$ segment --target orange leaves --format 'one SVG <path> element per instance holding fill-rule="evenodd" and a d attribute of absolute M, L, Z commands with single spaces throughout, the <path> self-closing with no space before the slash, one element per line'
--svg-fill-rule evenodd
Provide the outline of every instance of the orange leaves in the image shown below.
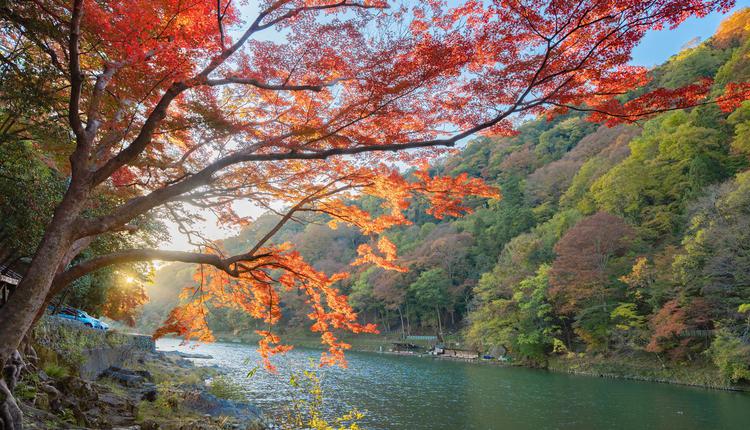
<path fill-rule="evenodd" d="M 431 204 L 427 212 L 440 220 L 446 216 L 459 216 L 471 212 L 470 208 L 462 205 L 464 198 L 470 196 L 493 199 L 498 199 L 502 196 L 497 188 L 488 185 L 482 180 L 478 178 L 471 178 L 465 173 L 455 177 L 430 177 L 426 170 L 416 171 L 414 175 L 422 181 L 413 186 L 417 192 L 427 196 Z"/>
<path fill-rule="evenodd" d="M 701 102 L 711 85 L 707 80 L 678 90 L 659 89 L 622 105 L 615 98 L 645 81 L 645 69 L 628 66 L 631 52 L 649 29 L 676 25 L 693 15 L 701 16 L 730 6 L 730 0 L 598 0 L 508 1 L 418 2 L 410 14 L 407 8 L 379 9 L 390 2 L 286 1 L 261 1 L 255 15 L 239 17 L 241 8 L 227 0 L 86 0 L 81 35 L 82 92 L 79 111 L 69 113 L 93 128 L 90 159 L 105 163 L 102 176 L 117 187 L 139 180 L 132 193 L 152 193 L 122 205 L 113 216 L 102 217 L 114 228 L 166 204 L 171 218 L 187 223 L 192 217 L 186 206 L 212 210 L 222 224 L 237 225 L 246 222 L 232 207 L 239 200 L 273 211 L 283 208 L 282 223 L 310 213 L 329 217 L 331 226 L 344 222 L 366 235 L 381 235 L 391 227 L 409 224 L 406 214 L 414 200 L 428 200 L 433 217 L 459 216 L 472 211 L 471 198 L 500 198 L 499 190 L 467 175 L 432 177 L 426 167 L 405 175 L 393 166 L 420 166 L 420 157 L 438 153 L 421 148 L 451 145 L 477 133 L 511 134 L 513 125 L 528 116 L 590 106 L 599 112 L 592 119 L 620 121 Z M 174 310 L 157 335 L 172 333 L 202 339 L 212 338 L 205 326 L 209 305 L 238 308 L 268 325 L 259 344 L 264 358 L 284 350 L 270 328 L 281 319 L 281 290 L 302 291 L 309 305 L 312 325 L 330 351 L 324 362 L 342 362 L 346 344 L 337 340 L 334 331 L 371 332 L 375 327 L 359 325 L 346 299 L 333 285 L 345 275 L 328 275 L 310 266 L 295 251 L 267 244 L 275 229 L 247 256 L 200 272 L 200 288 L 186 291 L 183 305 Z M 382 235 L 375 245 L 361 245 L 355 265 L 369 263 L 402 272 L 394 245 Z M 746 87 L 730 86 L 726 104 L 746 95 Z M 283 27 L 283 36 L 271 41 L 255 33 Z M 46 15 L 41 22 L 67 27 L 67 20 Z M 44 12 L 11 4 L 7 6 L 34 17 Z M 95 81 L 111 72 L 110 80 L 103 90 Z M 245 33 L 236 46 L 229 35 Z M 64 62 L 69 57 L 62 51 L 54 57 Z M 57 3 L 41 0 L 59 12 Z"/>
<path fill-rule="evenodd" d="M 171 67 L 182 66 L 180 72 L 190 72 L 184 67 L 195 62 L 197 54 L 202 50 L 217 53 L 220 49 L 215 10 L 216 4 L 215 0 L 200 0 L 187 3 L 171 0 L 117 0 L 105 2 L 84 1 L 83 26 L 91 38 L 95 37 L 100 49 L 108 51 L 110 61 L 128 61 L 155 72 Z M 224 24 L 228 25 L 237 21 L 235 10 L 230 4 L 225 13 Z M 146 66 L 147 60 L 152 65 Z"/>
<path fill-rule="evenodd" d="M 331 160 L 312 163 L 293 162 L 263 165 L 264 171 L 254 171 L 252 175 L 274 177 L 272 181 L 258 183 L 256 192 L 265 196 L 264 204 L 288 202 L 287 220 L 305 211 L 330 216 L 329 226 L 343 223 L 353 226 L 366 235 L 381 235 L 375 244 L 362 244 L 358 249 L 358 257 L 352 265 L 374 264 L 389 270 L 404 272 L 408 269 L 397 263 L 398 255 L 396 246 L 382 233 L 392 227 L 410 223 L 405 213 L 416 198 L 426 198 L 431 204 L 430 213 L 437 217 L 459 216 L 472 210 L 465 201 L 468 197 L 499 198 L 499 191 L 480 180 L 463 175 L 455 177 L 432 177 L 426 168 L 412 173 L 409 181 L 397 170 L 378 163 L 371 167 L 349 160 Z M 196 274 L 197 289 L 186 289 L 183 299 L 190 302 L 173 313 L 159 333 L 173 332 L 185 336 L 203 336 L 199 328 L 206 320 L 199 312 L 210 311 L 210 306 L 239 309 L 268 325 L 260 333 L 259 352 L 269 368 L 269 356 L 285 350 L 271 328 L 282 319 L 281 290 L 301 292 L 310 311 L 307 315 L 311 322 L 310 330 L 321 334 L 321 343 L 329 349 L 321 359 L 322 364 L 345 364 L 344 353 L 350 346 L 337 338 L 337 332 L 372 333 L 377 331 L 375 325 L 358 323 L 356 314 L 335 284 L 348 275 L 344 273 L 329 275 L 313 268 L 288 244 L 265 246 L 262 242 L 252 255 L 246 255 L 225 267 L 202 267 Z M 368 196 L 380 206 L 365 208 L 363 196 Z"/>
<path fill-rule="evenodd" d="M 157 329 L 153 335 L 155 340 L 168 334 L 174 334 L 185 339 L 187 341 L 194 339 L 199 341 L 212 342 L 214 338 L 207 324 L 206 320 L 207 310 L 205 304 L 201 301 L 194 301 L 177 307 L 171 311 L 166 321 Z"/>
<path fill-rule="evenodd" d="M 294 348 L 288 345 L 284 345 L 280 343 L 281 341 L 278 335 L 276 335 L 269 331 L 261 330 L 256 330 L 255 333 L 261 336 L 261 338 L 258 343 L 258 352 L 261 356 L 264 364 L 271 372 L 276 370 L 275 366 L 271 363 L 270 359 L 273 354 L 285 353 Z"/>
<path fill-rule="evenodd" d="M 407 272 L 408 268 L 394 264 L 397 257 L 397 251 L 395 246 L 386 236 L 381 236 L 377 244 L 377 248 L 383 256 L 375 254 L 371 246 L 367 244 L 360 244 L 357 250 L 359 257 L 351 264 L 355 266 L 370 263 L 374 264 L 384 269 L 400 272 Z"/>
<path fill-rule="evenodd" d="M 114 320 L 123 322 L 131 326 L 135 326 L 135 318 L 140 307 L 144 304 L 148 302 L 149 298 L 143 286 L 139 283 L 128 283 L 124 285 L 119 285 L 107 291 L 107 297 L 102 311 L 104 315 Z"/>
<path fill-rule="evenodd" d="M 122 167 L 113 173 L 111 177 L 112 182 L 115 187 L 120 187 L 128 185 L 133 183 L 136 177 L 131 168 L 127 167 Z"/>
<path fill-rule="evenodd" d="M 156 331 L 156 337 L 171 333 L 190 339 L 210 341 L 212 337 L 206 325 L 206 316 L 210 311 L 210 307 L 229 307 L 242 310 L 266 324 L 268 329 L 255 331 L 261 336 L 258 351 L 267 368 L 274 369 L 269 358 L 274 354 L 285 352 L 292 348 L 281 344 L 280 338 L 272 332 L 272 327 L 281 319 L 281 302 L 277 288 L 301 291 L 306 297 L 306 302 L 312 311 L 307 315 L 312 322 L 311 330 L 320 333 L 322 342 L 330 351 L 322 357 L 321 364 L 344 364 L 343 351 L 349 347 L 336 339 L 334 331 L 344 330 L 355 333 L 375 333 L 375 325 L 363 325 L 358 323 L 356 314 L 348 303 L 346 296 L 342 295 L 334 284 L 344 278 L 346 274 L 327 275 L 317 270 L 304 261 L 298 252 L 289 250 L 287 245 L 259 249 L 256 255 L 237 262 L 237 273 L 232 278 L 223 271 L 212 266 L 200 268 L 196 273 L 201 285 L 196 289 L 188 288 L 183 298 L 187 302 L 173 310 L 161 328 Z"/>

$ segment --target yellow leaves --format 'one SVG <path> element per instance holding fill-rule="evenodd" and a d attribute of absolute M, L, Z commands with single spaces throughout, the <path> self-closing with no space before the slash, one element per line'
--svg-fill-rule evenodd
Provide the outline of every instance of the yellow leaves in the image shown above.
<path fill-rule="evenodd" d="M 724 49 L 730 46 L 733 42 L 745 40 L 750 33 L 750 9 L 744 9 L 735 13 L 721 23 L 715 35 L 713 36 L 712 41 L 718 48 Z"/>

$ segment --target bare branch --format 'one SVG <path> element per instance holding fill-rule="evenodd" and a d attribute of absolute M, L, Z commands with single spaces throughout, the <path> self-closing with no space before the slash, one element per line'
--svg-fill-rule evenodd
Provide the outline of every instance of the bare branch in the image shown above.
<path fill-rule="evenodd" d="M 227 77 L 229 78 L 213 79 L 206 80 L 206 85 L 215 86 L 234 84 L 250 85 L 261 89 L 279 91 L 311 91 L 318 92 L 327 87 L 331 87 L 342 81 L 344 79 L 336 79 L 328 83 L 316 84 L 295 85 L 281 84 L 272 84 L 264 83 L 256 79 L 236 77 Z"/>

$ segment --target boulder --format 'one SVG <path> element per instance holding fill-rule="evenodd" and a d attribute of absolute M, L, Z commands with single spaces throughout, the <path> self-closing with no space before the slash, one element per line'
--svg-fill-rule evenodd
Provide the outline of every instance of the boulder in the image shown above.
<path fill-rule="evenodd" d="M 258 407 L 250 403 L 240 402 L 219 398 L 203 390 L 194 390 L 186 393 L 183 405 L 188 408 L 197 412 L 203 413 L 209 416 L 218 416 L 231 417 L 235 419 L 246 426 L 251 424 L 255 424 L 263 421 L 262 412 Z"/>
<path fill-rule="evenodd" d="M 125 386 L 132 387 L 137 387 L 143 385 L 147 382 L 152 382 L 154 377 L 147 371 L 137 371 L 115 367 L 110 367 L 101 374 L 100 378 L 108 378 Z"/>
<path fill-rule="evenodd" d="M 59 411 L 61 408 L 61 398 L 62 396 L 59 390 L 53 386 L 48 384 L 41 384 L 39 388 L 46 395 L 46 399 L 43 399 L 44 404 L 47 408 L 43 408 L 52 411 Z"/>
<path fill-rule="evenodd" d="M 144 400 L 149 402 L 153 402 L 157 400 L 158 396 L 158 389 L 156 384 L 150 383 L 145 383 L 136 394 L 139 400 Z"/>
<path fill-rule="evenodd" d="M 141 430 L 160 430 L 161 426 L 156 421 L 150 420 L 146 420 L 141 423 Z"/>

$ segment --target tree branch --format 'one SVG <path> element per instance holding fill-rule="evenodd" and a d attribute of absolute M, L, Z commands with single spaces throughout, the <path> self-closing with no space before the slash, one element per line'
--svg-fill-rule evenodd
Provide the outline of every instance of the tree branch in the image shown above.
<path fill-rule="evenodd" d="M 278 91 L 311 91 L 318 92 L 327 87 L 331 87 L 342 81 L 342 79 L 337 79 L 328 83 L 316 84 L 295 85 L 281 84 L 270 84 L 264 83 L 256 79 L 236 77 L 227 77 L 229 78 L 213 79 L 209 79 L 206 81 L 206 85 L 211 86 L 217 86 L 231 84 L 235 84 L 250 85 L 262 89 Z"/>
<path fill-rule="evenodd" d="M 99 269 L 114 265 L 142 261 L 152 261 L 157 260 L 162 261 L 190 263 L 211 265 L 223 271 L 232 276 L 238 276 L 241 272 L 231 266 L 238 262 L 247 262 L 254 261 L 270 256 L 266 253 L 255 255 L 243 254 L 222 259 L 220 255 L 201 253 L 152 249 L 132 249 L 99 256 L 78 264 L 57 275 L 53 282 L 53 288 L 50 293 L 52 296 L 77 279 Z"/>
<path fill-rule="evenodd" d="M 70 27 L 69 52 L 69 71 L 71 83 L 71 89 L 68 110 L 68 118 L 70 125 L 78 140 L 78 146 L 76 151 L 71 156 L 71 162 L 75 168 L 82 161 L 81 157 L 87 138 L 83 125 L 79 116 L 80 103 L 83 79 L 80 67 L 80 54 L 79 50 L 80 30 L 80 25 L 83 13 L 82 8 L 83 0 L 75 0 L 72 11 L 72 15 Z"/>

